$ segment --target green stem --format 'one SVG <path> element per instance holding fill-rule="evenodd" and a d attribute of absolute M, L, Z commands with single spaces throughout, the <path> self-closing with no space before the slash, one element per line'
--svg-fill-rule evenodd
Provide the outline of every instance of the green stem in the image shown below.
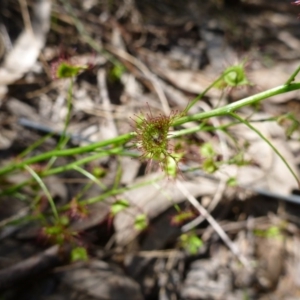
<path fill-rule="evenodd" d="M 236 69 L 234 68 L 229 68 L 229 70 L 227 70 L 224 72 L 212 83 L 201 93 L 194 99 L 192 101 L 186 108 L 183 112 L 186 114 L 196 103 L 198 101 L 205 96 L 208 91 L 212 88 L 214 87 L 228 75 L 231 73 L 236 73 L 238 76 L 238 73 Z"/>
<path fill-rule="evenodd" d="M 67 114 L 66 119 L 64 123 L 64 126 L 63 131 L 57 146 L 57 149 L 62 149 L 66 143 L 66 140 L 68 140 L 67 134 L 67 130 L 71 119 L 72 105 L 73 87 L 73 78 L 70 78 L 70 85 L 68 90 L 67 103 Z"/>
<path fill-rule="evenodd" d="M 107 187 L 99 180 L 98 179 L 98 178 L 91 173 L 82 168 L 77 165 L 78 166 L 74 166 L 73 169 L 80 173 L 89 179 L 96 184 L 102 189 L 107 189 Z"/>
<path fill-rule="evenodd" d="M 168 137 L 166 138 L 171 139 L 176 138 L 181 136 L 194 133 L 200 131 L 204 130 L 205 126 L 205 124 L 203 123 L 198 126 L 190 128 L 180 130 L 169 133 Z"/>
<path fill-rule="evenodd" d="M 295 79 L 295 78 L 300 71 L 300 65 L 293 73 L 286 82 L 285 84 L 288 85 L 292 83 Z"/>
<path fill-rule="evenodd" d="M 38 183 L 44 192 L 47 198 L 52 210 L 54 216 L 57 221 L 59 220 L 59 218 L 57 210 L 53 199 L 49 191 L 44 183 L 38 174 L 32 169 L 28 166 L 25 166 L 26 169 Z"/>
<path fill-rule="evenodd" d="M 65 120 L 64 125 L 63 131 L 61 135 L 58 143 L 56 147 L 57 150 L 63 149 L 64 147 L 67 143 L 69 139 L 69 136 L 67 136 L 67 131 L 71 118 L 72 107 L 73 87 L 73 78 L 70 78 L 70 83 L 68 91 L 67 102 L 67 115 Z M 50 169 L 55 162 L 57 158 L 56 156 L 53 156 L 48 163 L 46 169 Z"/>
<path fill-rule="evenodd" d="M 234 113 L 229 113 L 229 115 L 238 120 L 249 128 L 257 134 L 260 138 L 266 142 L 279 157 L 286 166 L 296 180 L 297 183 L 300 188 L 300 182 L 297 176 L 297 175 L 291 167 L 286 160 L 273 144 L 258 130 L 247 121 L 242 118 L 238 115 Z"/>
<path fill-rule="evenodd" d="M 163 178 L 164 176 L 162 175 L 144 182 L 138 183 L 130 186 L 119 188 L 120 189 L 109 190 L 98 196 L 84 200 L 80 201 L 80 204 L 84 205 L 88 205 L 105 200 L 109 197 L 115 196 L 123 193 L 127 191 L 133 190 L 153 183 Z M 39 219 L 45 216 L 42 214 L 37 214 L 39 215 L 22 217 L 15 219 L 12 223 L 18 223 L 24 221 L 30 221 Z M 70 204 L 71 203 L 67 204 L 62 207 L 58 208 L 58 211 L 61 212 L 68 210 L 70 208 Z M 0 230 L 3 226 L 4 227 L 1 223 L 0 226 Z M 10 223 L 5 223 L 5 225 L 7 225 L 12 224 Z"/>
<path fill-rule="evenodd" d="M 124 144 L 137 134 L 133 133 L 135 132 L 131 132 L 117 137 L 85 146 L 73 148 L 71 149 L 55 150 L 44 153 L 27 159 L 21 162 L 17 163 L 12 163 L 0 169 L 0 176 L 8 173 L 15 170 L 23 168 L 25 165 L 29 165 L 35 163 L 41 162 L 51 158 L 54 156 L 60 157 L 64 156 L 68 156 L 80 154 L 90 152 L 100 148 L 112 145 Z"/>
<path fill-rule="evenodd" d="M 161 175 L 163 176 L 158 176 L 158 177 L 147 181 L 135 184 L 131 186 L 117 189 L 107 191 L 107 192 L 98 196 L 84 200 L 80 201 L 80 204 L 87 205 L 93 204 L 97 202 L 101 201 L 109 197 L 117 195 L 123 193 L 127 191 L 136 189 L 147 185 L 152 184 L 163 178 L 165 176 Z M 65 206 L 63 209 L 68 207 L 69 206 Z"/>
<path fill-rule="evenodd" d="M 215 86 L 221 79 L 222 81 L 222 79 L 224 75 L 222 75 L 211 84 L 201 93 L 195 98 L 193 99 L 191 103 L 189 103 L 185 110 L 183 111 L 186 115 L 190 109 L 196 104 L 196 102 L 203 98 L 209 90 Z"/>
<path fill-rule="evenodd" d="M 18 155 L 18 159 L 24 158 L 26 156 L 30 153 L 35 149 L 41 145 L 48 139 L 53 136 L 54 133 L 50 133 L 39 139 L 28 147 L 22 152 Z"/>
<path fill-rule="evenodd" d="M 183 117 L 178 119 L 173 122 L 172 126 L 177 126 L 189 122 L 193 121 L 197 121 L 208 118 L 218 116 L 229 114 L 234 111 L 245 106 L 253 104 L 258 102 L 264 99 L 280 94 L 289 92 L 300 89 L 300 83 L 292 83 L 288 85 L 282 85 L 274 88 L 254 95 L 235 102 L 219 108 L 214 109 L 210 111 L 204 112 L 197 114 Z"/>
<path fill-rule="evenodd" d="M 236 125 L 241 123 L 238 121 L 234 121 L 217 126 L 207 125 L 203 123 L 197 126 L 185 129 L 174 131 L 169 133 L 168 138 L 169 139 L 175 138 L 189 134 L 195 133 L 199 131 L 214 131 L 219 130 L 225 132 L 228 128 Z M 270 118 L 251 120 L 252 123 L 262 122 L 266 122 L 277 121 L 278 117 L 270 117 Z M 300 123 L 296 120 L 292 120 L 294 121 Z"/>
<path fill-rule="evenodd" d="M 28 179 L 30 180 L 26 180 L 20 183 L 14 185 L 0 192 L 0 197 L 7 195 L 10 195 L 15 193 L 22 188 L 26 186 L 27 186 L 32 183 L 32 179 Z"/>
<path fill-rule="evenodd" d="M 136 157 L 139 155 L 132 152 L 124 152 L 123 148 L 115 148 L 111 150 L 109 150 L 103 151 L 103 152 L 92 155 L 89 156 L 63 166 L 57 167 L 46 171 L 41 173 L 41 176 L 44 177 L 56 174 L 70 170 L 74 169 L 78 166 L 88 163 L 92 161 L 106 156 L 112 155 L 129 156 Z"/>
<path fill-rule="evenodd" d="M 60 173 L 71 170 L 79 166 L 90 162 L 96 159 L 98 159 L 105 156 L 112 155 L 128 156 L 135 157 L 139 157 L 140 155 L 136 153 L 132 152 L 127 152 L 122 148 L 115 148 L 115 149 L 103 151 L 104 152 L 94 154 L 76 161 L 63 166 L 58 167 L 50 169 L 51 170 L 46 170 L 39 174 L 41 178 Z M 25 186 L 27 186 L 31 184 L 31 180 L 27 180 L 23 182 L 22 182 L 0 192 L 0 196 L 12 194 L 14 193 Z"/>

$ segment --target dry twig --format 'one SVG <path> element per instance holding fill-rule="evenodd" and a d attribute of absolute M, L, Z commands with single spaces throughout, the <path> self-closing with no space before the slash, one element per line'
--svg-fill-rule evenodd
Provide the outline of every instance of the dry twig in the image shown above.
<path fill-rule="evenodd" d="M 251 267 L 250 263 L 240 252 L 236 245 L 232 242 L 228 236 L 222 228 L 217 222 L 202 205 L 198 202 L 194 196 L 189 193 L 189 192 L 179 180 L 176 181 L 176 186 L 187 199 L 210 224 L 214 229 L 223 241 L 227 246 L 245 267 L 250 269 Z"/>

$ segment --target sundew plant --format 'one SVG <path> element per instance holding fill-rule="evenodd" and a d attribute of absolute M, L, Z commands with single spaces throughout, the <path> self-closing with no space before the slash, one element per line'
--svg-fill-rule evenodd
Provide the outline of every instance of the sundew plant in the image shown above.
<path fill-rule="evenodd" d="M 141 159 L 148 161 L 150 166 L 154 162 L 158 162 L 162 170 L 168 173 L 168 166 L 173 162 L 176 164 L 178 157 L 174 151 L 173 147 L 170 144 L 170 130 L 174 121 L 184 115 L 183 113 L 171 112 L 169 116 L 166 116 L 161 114 L 157 116 L 153 116 L 151 111 L 149 107 L 149 113 L 142 117 L 136 116 L 135 123 L 135 132 L 136 136 L 135 141 L 135 147 L 142 152 Z"/>
<path fill-rule="evenodd" d="M 70 82 L 68 97 L 68 113 L 63 133 L 55 149 L 39 154 L 34 154 L 36 149 L 43 141 L 39 141 L 14 160 L 8 162 L 0 168 L 0 192 L 1 196 L 15 195 L 19 197 L 22 193 L 25 187 L 30 187 L 37 195 L 37 190 L 41 191 L 47 199 L 51 211 L 46 213 L 39 213 L 31 216 L 14 218 L 1 223 L 1 227 L 14 223 L 36 219 L 41 220 L 42 233 L 46 239 L 60 245 L 66 242 L 71 244 L 73 248 L 72 257 L 76 259 L 85 259 L 86 255 L 77 232 L 71 230 L 68 225 L 73 217 L 85 217 L 88 213 L 88 205 L 104 200 L 110 197 L 119 195 L 125 191 L 139 187 L 134 185 L 126 187 L 116 185 L 112 188 L 104 187 L 99 179 L 102 173 L 97 170 L 87 171 L 83 166 L 101 157 L 116 156 L 127 156 L 145 161 L 150 165 L 158 165 L 163 173 L 168 177 L 177 177 L 177 170 L 183 156 L 181 149 L 177 149 L 174 140 L 180 137 L 183 139 L 189 135 L 208 128 L 207 120 L 213 117 L 230 116 L 235 123 L 243 123 L 265 141 L 281 159 L 293 175 L 295 179 L 299 184 L 299 179 L 280 152 L 273 146 L 271 142 L 246 119 L 242 118 L 237 111 L 243 107 L 253 105 L 271 97 L 300 89 L 300 82 L 295 79 L 300 70 L 300 65 L 282 85 L 266 90 L 232 103 L 207 111 L 194 114 L 190 113 L 191 108 L 206 95 L 210 89 L 231 89 L 250 84 L 246 74 L 244 63 L 233 65 L 225 69 L 219 77 L 181 111 L 173 111 L 168 116 L 162 113 L 156 114 L 148 107 L 140 114 L 131 117 L 134 122 L 132 131 L 114 138 L 79 147 L 67 148 L 68 137 L 66 133 L 69 124 L 72 107 L 73 81 L 79 74 L 90 67 L 86 65 L 75 65 L 66 60 L 60 60 L 53 65 L 52 72 L 54 79 L 68 78 Z M 99 184 L 103 189 L 103 194 L 87 199 L 71 199 L 69 203 L 61 207 L 57 207 L 53 198 L 44 182 L 45 178 L 52 175 L 59 174 L 70 170 L 78 172 L 95 184 Z M 8 176 L 20 172 L 28 172 L 32 178 L 17 184 L 9 184 Z M 55 165 L 55 160 L 60 157 L 70 157 L 71 161 L 59 166 Z M 128 203 L 118 201 L 118 212 L 128 207 Z M 182 125 L 196 121 L 198 125 L 192 127 L 182 128 Z M 44 164 L 42 168 L 34 168 L 38 164 Z M 300 1 L 295 1 L 293 5 L 300 5 Z M 299 129 L 297 121 L 294 130 Z M 131 151 L 133 146 L 138 151 Z M 218 130 L 210 126 L 212 131 Z M 116 207 L 113 207 L 115 216 Z M 93 42 L 89 45 L 94 47 Z"/>

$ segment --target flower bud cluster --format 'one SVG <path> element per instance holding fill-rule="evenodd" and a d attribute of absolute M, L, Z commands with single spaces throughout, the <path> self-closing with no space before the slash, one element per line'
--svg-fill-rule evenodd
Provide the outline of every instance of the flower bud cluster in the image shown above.
<path fill-rule="evenodd" d="M 166 116 L 161 114 L 157 116 L 153 116 L 151 112 L 145 116 L 139 117 L 135 120 L 136 141 L 136 145 L 139 150 L 142 151 L 142 158 L 146 160 L 155 161 L 159 163 L 163 170 L 166 170 L 168 166 L 168 162 L 170 158 L 175 159 L 172 154 L 172 150 L 169 143 L 168 134 L 171 127 L 175 119 L 180 117 L 183 115 L 176 112 L 172 112 L 169 116 Z"/>

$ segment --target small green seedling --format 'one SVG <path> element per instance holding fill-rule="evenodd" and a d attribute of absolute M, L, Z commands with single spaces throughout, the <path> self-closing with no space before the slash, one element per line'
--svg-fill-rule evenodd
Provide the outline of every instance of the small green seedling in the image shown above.
<path fill-rule="evenodd" d="M 111 209 L 111 215 L 114 216 L 118 213 L 124 210 L 129 207 L 129 202 L 127 200 L 123 199 L 120 199 L 118 200 L 114 203 L 112 204 Z"/>
<path fill-rule="evenodd" d="M 76 247 L 72 249 L 71 254 L 71 262 L 82 261 L 87 261 L 88 259 L 88 255 L 86 249 L 83 247 Z"/>
<path fill-rule="evenodd" d="M 182 234 L 180 237 L 180 243 L 181 247 L 185 249 L 189 254 L 194 255 L 198 253 L 200 249 L 203 245 L 203 241 L 194 233 L 188 233 L 186 234 Z"/>
<path fill-rule="evenodd" d="M 140 231 L 141 231 L 147 228 L 148 224 L 147 216 L 144 214 L 141 214 L 137 215 L 135 219 L 134 224 L 135 229 L 139 230 Z"/>

